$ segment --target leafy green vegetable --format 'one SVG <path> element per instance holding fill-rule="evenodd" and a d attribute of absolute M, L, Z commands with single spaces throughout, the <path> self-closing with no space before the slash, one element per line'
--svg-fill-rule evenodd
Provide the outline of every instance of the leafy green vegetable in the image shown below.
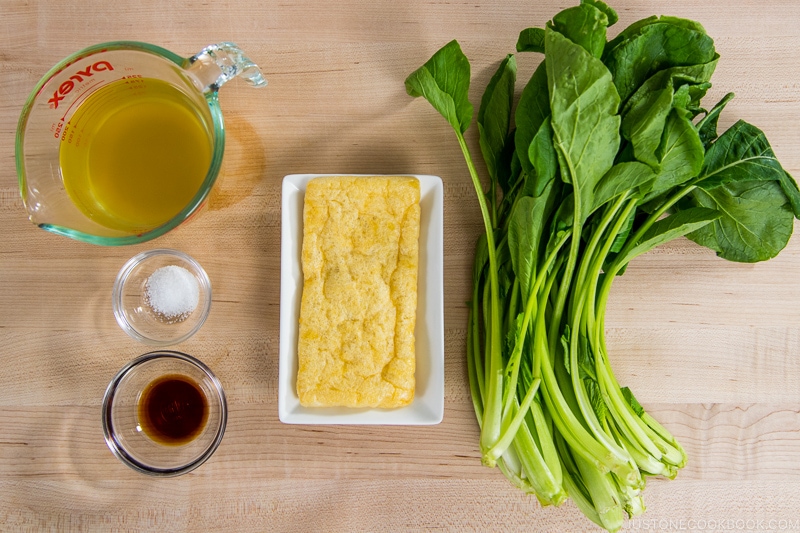
<path fill-rule="evenodd" d="M 672 16 L 652 17 L 636 22 L 607 42 L 607 28 L 619 19 L 613 9 L 599 0 L 584 0 L 556 14 L 544 28 L 527 28 L 519 34 L 516 50 L 544 53 L 544 59 L 524 86 L 512 115 L 517 70 L 513 54 L 505 56 L 486 87 L 477 116 L 479 143 L 489 179 L 488 191 L 483 188 L 463 135 L 473 116 L 468 96 L 470 65 L 456 41 L 447 44 L 405 81 L 408 94 L 426 98 L 452 125 L 476 191 L 485 229 L 476 246 L 467 340 L 467 368 L 473 404 L 479 426 L 482 463 L 497 467 L 516 487 L 535 495 L 542 505 L 560 505 L 568 494 L 588 519 L 612 532 L 621 529 L 624 517 L 644 513 L 642 494 L 646 475 L 674 478 L 686 462 L 686 454 L 672 435 L 646 412 L 627 387 L 621 387 L 613 373 L 605 340 L 605 314 L 612 283 L 635 257 L 682 235 L 730 260 L 752 262 L 774 257 L 789 241 L 795 216 L 800 214 L 800 189 L 777 160 L 762 130 L 742 121 L 718 135 L 719 116 L 733 95 L 727 95 L 708 112 L 701 106 L 719 57 L 701 24 Z"/>
<path fill-rule="evenodd" d="M 652 186 L 652 182 L 655 178 L 655 173 L 646 165 L 636 161 L 619 163 L 613 166 L 603 177 L 596 186 L 593 196 L 593 204 L 591 212 L 593 212 L 621 194 L 627 191 L 638 188 L 641 189 L 647 185 Z"/>
<path fill-rule="evenodd" d="M 660 168 L 657 173 L 650 192 L 647 198 L 652 198 L 676 187 L 695 177 L 700 173 L 704 160 L 704 154 L 703 147 L 696 130 L 685 113 L 678 109 L 673 109 L 666 121 L 662 134 L 662 140 L 657 153 Z"/>
<path fill-rule="evenodd" d="M 546 32 L 547 75 L 552 117 L 553 143 L 558 157 L 564 164 L 560 165 L 562 179 L 577 191 L 575 211 L 579 212 L 582 205 L 592 206 L 591 197 L 595 186 L 613 164 L 619 145 L 619 129 L 620 119 L 617 113 L 619 99 L 610 74 L 601 61 L 559 33 L 548 28 Z"/>
<path fill-rule="evenodd" d="M 726 94 L 706 115 L 704 118 L 697 123 L 698 134 L 706 149 L 718 137 L 717 130 L 717 125 L 719 116 L 729 101 L 735 97 L 733 92 Z"/>
<path fill-rule="evenodd" d="M 659 165 L 656 153 L 667 118 L 674 107 L 686 107 L 690 102 L 683 103 L 676 100 L 676 88 L 690 85 L 701 85 L 710 80 L 716 65 L 717 59 L 709 63 L 684 67 L 674 67 L 662 70 L 647 79 L 637 91 L 631 96 L 622 112 L 622 135 L 631 142 L 637 159 L 655 168 Z"/>
<path fill-rule="evenodd" d="M 556 151 L 553 144 L 553 131 L 550 117 L 546 117 L 530 144 L 528 151 L 528 158 L 534 170 L 531 178 L 533 182 L 531 189 L 535 196 L 541 195 L 544 189 L 556 176 L 558 168 L 558 159 Z"/>
<path fill-rule="evenodd" d="M 715 141 L 706 151 L 702 169 L 699 176 L 698 185 L 706 189 L 712 189 L 718 186 L 733 182 L 748 181 L 780 181 L 783 170 L 763 132 L 754 126 L 740 120 Z"/>
<path fill-rule="evenodd" d="M 547 82 L 546 59 L 537 68 L 522 92 L 517 107 L 515 117 L 516 128 L 514 141 L 516 151 L 523 171 L 529 175 L 533 175 L 535 171 L 529 156 L 529 148 L 544 121 L 550 116 L 550 109 Z"/>
<path fill-rule="evenodd" d="M 581 0 L 581 4 L 589 4 L 593 6 L 597 9 L 601 11 L 606 15 L 608 23 L 606 25 L 610 27 L 618 22 L 618 16 L 615 10 L 600 0 Z"/>
<path fill-rule="evenodd" d="M 545 37 L 544 30 L 540 28 L 529 28 L 522 31 L 519 36 L 516 46 L 516 50 L 519 52 L 535 52 L 544 53 L 544 41 Z"/>
<path fill-rule="evenodd" d="M 490 81 L 484 94 L 477 118 L 481 150 L 490 175 L 493 181 L 498 180 L 498 172 L 502 172 L 503 154 L 508 138 L 516 77 L 516 62 L 513 55 L 508 55 L 501 63 L 497 71 Z"/>
<path fill-rule="evenodd" d="M 690 239 L 717 252 L 720 257 L 733 261 L 744 262 L 756 262 L 766 260 L 775 256 L 786 246 L 793 229 L 793 214 L 779 183 L 774 181 L 745 181 L 729 183 L 709 190 L 697 189 L 692 192 L 689 204 L 718 210 L 722 216 L 712 224 L 689 234 Z"/>
<path fill-rule="evenodd" d="M 664 243 L 696 230 L 700 230 L 711 222 L 720 218 L 721 212 L 701 207 L 695 207 L 677 213 L 657 221 L 643 234 L 641 242 L 632 242 L 633 246 L 623 255 L 616 260 L 620 264 L 624 264 L 636 257 Z"/>
<path fill-rule="evenodd" d="M 577 6 L 567 9 L 559 13 L 553 18 L 552 25 L 553 29 L 597 58 L 601 58 L 606 42 L 606 29 L 608 25 L 608 15 L 602 10 L 589 3 L 583 3 Z"/>
<path fill-rule="evenodd" d="M 447 119 L 451 126 L 462 134 L 466 131 L 470 124 L 473 112 L 473 107 L 468 98 L 468 94 L 470 82 L 470 66 L 457 41 L 453 40 L 446 45 L 426 63 L 406 79 L 405 84 L 408 94 L 415 97 L 422 96 L 441 114 Z"/>
<path fill-rule="evenodd" d="M 716 54 L 712 40 L 698 23 L 673 17 L 650 18 L 625 30 L 615 39 L 607 45 L 603 59 L 614 77 L 614 81 L 623 103 L 641 86 L 644 81 L 656 72 L 671 67 L 711 63 Z"/>

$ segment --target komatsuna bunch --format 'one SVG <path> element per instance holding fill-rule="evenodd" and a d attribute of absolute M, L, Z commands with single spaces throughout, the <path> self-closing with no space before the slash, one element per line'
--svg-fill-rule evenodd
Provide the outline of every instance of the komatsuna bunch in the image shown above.
<path fill-rule="evenodd" d="M 729 94 L 709 110 L 702 103 L 719 58 L 712 39 L 698 22 L 666 16 L 638 20 L 609 41 L 606 29 L 617 21 L 617 13 L 599 0 L 586 0 L 555 15 L 545 27 L 522 30 L 516 51 L 542 53 L 544 57 L 515 104 L 516 62 L 512 53 L 503 59 L 484 92 L 477 116 L 480 149 L 490 180 L 485 192 L 464 137 L 474 115 L 469 99 L 470 65 L 456 40 L 447 44 L 405 81 L 409 95 L 423 97 L 448 120 L 456 134 L 475 188 L 485 229 L 476 246 L 467 343 L 468 374 L 475 412 L 481 428 L 480 448 L 484 465 L 497 466 L 512 483 L 537 497 L 543 505 L 559 505 L 569 495 L 588 518 L 610 531 L 619 530 L 625 518 L 645 511 L 641 494 L 647 475 L 673 478 L 686 462 L 685 452 L 671 434 L 645 411 L 628 388 L 620 386 L 612 370 L 605 340 L 605 309 L 613 281 L 635 257 L 682 235 L 732 261 L 757 262 L 776 256 L 791 236 L 794 218 L 800 214 L 800 193 L 794 180 L 782 168 L 761 130 L 741 120 L 720 135 L 717 131 L 718 117 L 733 95 Z"/>

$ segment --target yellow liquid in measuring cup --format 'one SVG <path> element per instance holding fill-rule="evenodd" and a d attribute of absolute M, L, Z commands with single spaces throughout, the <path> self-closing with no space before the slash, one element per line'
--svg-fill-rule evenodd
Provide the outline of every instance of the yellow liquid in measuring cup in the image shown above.
<path fill-rule="evenodd" d="M 178 89 L 163 81 L 149 78 L 133 78 L 116 81 L 94 92 L 79 106 L 66 126 L 60 147 L 60 167 L 64 185 L 74 204 L 91 219 L 106 227 L 133 233 L 148 231 L 170 220 L 186 206 L 198 191 L 208 172 L 212 155 L 212 142 L 207 125 L 189 98 Z"/>

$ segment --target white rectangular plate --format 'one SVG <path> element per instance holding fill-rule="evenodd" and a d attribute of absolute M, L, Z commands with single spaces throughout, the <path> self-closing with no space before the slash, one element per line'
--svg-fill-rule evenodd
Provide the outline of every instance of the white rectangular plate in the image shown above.
<path fill-rule="evenodd" d="M 314 178 L 328 175 L 316 174 L 296 174 L 284 177 L 282 191 L 281 261 L 279 405 L 279 417 L 282 422 L 294 424 L 364 424 L 387 425 L 433 425 L 442 421 L 444 408 L 444 321 L 443 298 L 443 186 L 440 177 L 425 175 L 412 175 L 420 181 L 420 233 L 417 318 L 415 331 L 416 343 L 416 385 L 415 398 L 409 406 L 395 409 L 369 409 L 302 407 L 296 392 L 298 326 L 303 280 L 301 261 L 304 195 L 307 183 Z"/>

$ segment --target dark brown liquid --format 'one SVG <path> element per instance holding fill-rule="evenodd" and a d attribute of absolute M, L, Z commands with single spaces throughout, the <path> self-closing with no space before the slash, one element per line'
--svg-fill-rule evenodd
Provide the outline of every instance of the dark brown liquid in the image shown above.
<path fill-rule="evenodd" d="M 173 445 L 182 445 L 192 440 L 204 429 L 208 416 L 208 404 L 205 396 L 197 384 L 187 377 L 180 375 L 167 375 L 154 380 L 144 389 L 139 404 L 139 422 L 145 433 L 153 440 L 162 444 Z"/>

